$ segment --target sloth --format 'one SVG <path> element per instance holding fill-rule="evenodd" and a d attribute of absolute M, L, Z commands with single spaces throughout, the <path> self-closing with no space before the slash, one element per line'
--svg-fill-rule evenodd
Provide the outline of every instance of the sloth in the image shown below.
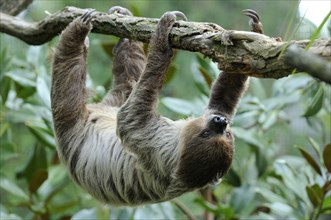
<path fill-rule="evenodd" d="M 170 200 L 187 192 L 202 188 L 209 184 L 218 182 L 229 170 L 234 155 L 234 138 L 228 125 L 235 114 L 238 103 L 247 86 L 247 76 L 241 74 L 225 73 L 220 74 L 213 84 L 208 105 L 204 113 L 201 117 L 175 121 L 159 115 L 157 111 L 157 101 L 167 69 L 171 61 L 173 51 L 169 38 L 169 34 L 178 16 L 186 20 L 185 15 L 179 11 L 167 12 L 159 19 L 155 33 L 150 40 L 148 56 L 146 58 L 142 42 L 125 38 L 121 38 L 113 50 L 114 57 L 112 71 L 114 77 L 112 88 L 100 103 L 87 104 L 86 76 L 87 48 L 86 38 L 92 28 L 91 22 L 95 16 L 95 12 L 90 10 L 71 22 L 62 33 L 53 57 L 52 74 L 51 103 L 58 154 L 61 160 L 66 166 L 73 180 L 98 200 L 108 204 L 133 206 Z M 117 13 L 123 16 L 133 16 L 130 11 L 119 6 L 110 8 L 109 13 Z M 245 13 L 252 18 L 251 26 L 261 27 L 258 16 L 254 11 L 250 10 Z"/>

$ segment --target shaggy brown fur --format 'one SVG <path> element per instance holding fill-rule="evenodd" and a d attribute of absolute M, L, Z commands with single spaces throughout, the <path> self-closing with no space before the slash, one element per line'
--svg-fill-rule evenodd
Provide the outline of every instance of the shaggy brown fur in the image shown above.
<path fill-rule="evenodd" d="M 178 16 L 186 18 L 181 12 L 167 12 L 160 19 L 155 33 L 150 42 L 149 54 L 146 60 L 142 43 L 128 39 L 121 39 L 115 48 L 113 70 L 114 81 L 113 88 L 101 103 L 87 105 L 85 88 L 87 47 L 84 42 L 92 27 L 93 12 L 90 11 L 73 21 L 62 33 L 54 58 L 51 98 L 58 153 L 68 168 L 73 179 L 95 197 L 103 202 L 121 205 L 135 205 L 165 201 L 219 180 L 228 170 L 232 162 L 234 145 L 233 138 L 228 124 L 235 112 L 239 100 L 246 88 L 247 76 L 222 73 L 213 85 L 209 104 L 205 114 L 196 119 L 173 121 L 158 114 L 156 108 L 158 96 L 161 89 L 166 71 L 171 61 L 173 52 L 169 40 L 169 33 Z M 119 7 L 112 7 L 109 12 L 131 16 L 129 10 Z"/>

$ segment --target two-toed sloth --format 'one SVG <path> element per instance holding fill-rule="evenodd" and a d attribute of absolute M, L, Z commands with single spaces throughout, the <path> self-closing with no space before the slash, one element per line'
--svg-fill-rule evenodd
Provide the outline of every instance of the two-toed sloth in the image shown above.
<path fill-rule="evenodd" d="M 201 188 L 210 183 L 217 182 L 228 170 L 233 159 L 234 141 L 229 124 L 236 110 L 238 102 L 246 87 L 247 75 L 222 73 L 213 84 L 208 106 L 204 114 L 199 118 L 175 121 L 161 116 L 157 113 L 157 101 L 173 52 L 169 39 L 169 33 L 178 16 L 185 19 L 185 15 L 180 12 L 167 12 L 160 18 L 154 36 L 150 39 L 148 58 L 145 57 L 142 43 L 137 41 L 124 38 L 120 40 L 114 49 L 113 74 L 114 79 L 112 89 L 100 104 L 86 104 L 87 94 L 85 86 L 86 76 L 87 48 L 85 39 L 92 27 L 91 21 L 95 13 L 89 11 L 69 24 L 62 33 L 54 55 L 51 97 L 52 110 L 57 141 L 57 149 L 60 157 L 67 167 L 74 181 L 102 202 L 118 205 L 135 205 L 166 201 L 190 191 Z M 126 15 L 133 15 L 127 9 L 116 6 L 110 9 L 110 14 L 115 12 Z M 249 15 L 254 19 L 257 15 L 250 11 Z"/>

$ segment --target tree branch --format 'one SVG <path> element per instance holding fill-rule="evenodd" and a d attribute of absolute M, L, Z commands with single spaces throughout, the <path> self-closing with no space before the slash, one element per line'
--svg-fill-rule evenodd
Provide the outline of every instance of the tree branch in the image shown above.
<path fill-rule="evenodd" d="M 293 44 L 300 48 L 305 48 L 309 42 L 309 40 L 286 42 L 282 42 L 264 35 L 250 32 L 230 30 L 226 30 L 216 24 L 192 22 L 178 21 L 172 30 L 170 36 L 170 40 L 174 48 L 195 52 L 199 52 L 207 57 L 211 58 L 214 62 L 218 62 L 219 68 L 227 72 L 244 74 L 261 78 L 279 78 L 287 76 L 293 71 L 293 67 L 285 63 L 284 57 L 278 58 L 281 51 L 290 44 Z M 73 7 L 68 7 L 58 12 L 47 17 L 42 21 L 34 23 L 27 22 L 15 17 L 1 13 L 0 27 L 0 31 L 16 37 L 24 41 L 29 44 L 36 45 L 43 44 L 59 34 L 73 19 L 85 13 L 87 9 L 81 9 Z M 155 30 L 158 19 L 135 17 L 129 17 L 118 14 L 109 15 L 105 13 L 99 12 L 93 22 L 93 28 L 92 32 L 134 39 L 148 43 L 151 36 Z M 329 59 L 331 56 L 331 39 L 315 40 L 315 42 L 309 50 L 316 55 Z"/>
<path fill-rule="evenodd" d="M 315 77 L 331 85 L 331 63 L 324 60 L 319 57 L 318 57 L 311 53 L 307 52 L 306 52 L 302 49 L 301 49 L 294 45 L 290 45 L 292 46 L 289 46 L 285 54 L 285 58 L 287 63 L 298 69 L 300 71 L 306 72 Z"/>
<path fill-rule="evenodd" d="M 12 15 L 16 15 L 20 13 L 20 12 L 24 10 L 31 4 L 33 0 L 1 0 L 0 3 L 0 11 L 7 14 Z"/>

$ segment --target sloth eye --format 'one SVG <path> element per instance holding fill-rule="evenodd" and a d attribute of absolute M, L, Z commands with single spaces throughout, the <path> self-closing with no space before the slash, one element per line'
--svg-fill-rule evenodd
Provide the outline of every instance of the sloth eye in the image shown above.
<path fill-rule="evenodd" d="M 209 137 L 211 132 L 208 130 L 204 130 L 201 134 L 200 136 L 204 138 L 205 138 Z"/>

